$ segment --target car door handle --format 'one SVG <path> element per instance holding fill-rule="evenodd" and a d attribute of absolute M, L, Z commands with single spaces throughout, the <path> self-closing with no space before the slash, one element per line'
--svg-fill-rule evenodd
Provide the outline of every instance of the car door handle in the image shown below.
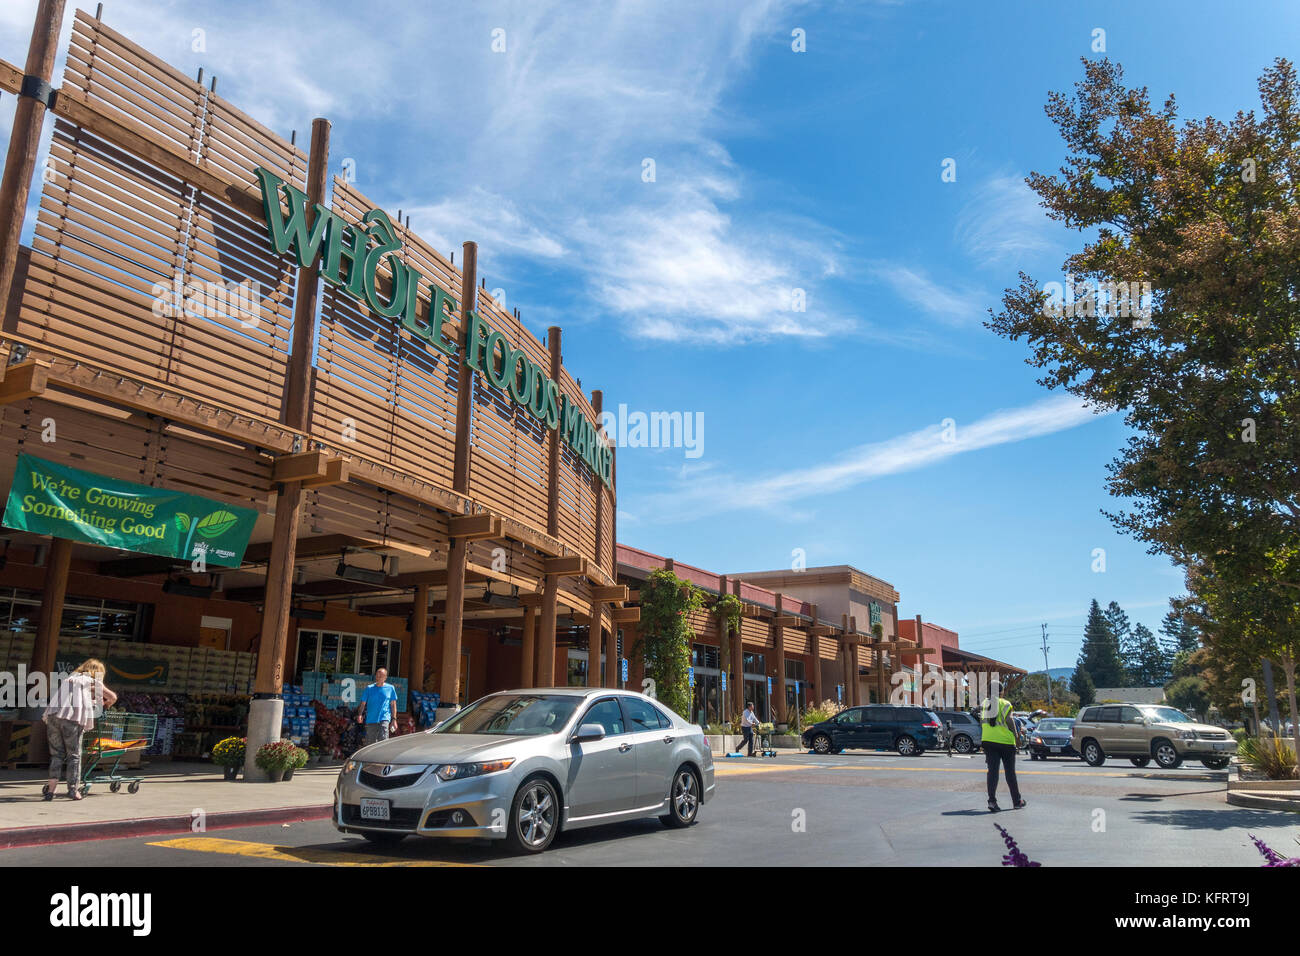
<path fill-rule="evenodd" d="M 624 753 L 632 749 L 632 745 L 626 742 L 621 744 L 618 749 L 620 753 Z"/>
<path fill-rule="evenodd" d="M 670 735 L 663 738 L 664 743 L 671 744 L 676 738 Z"/>

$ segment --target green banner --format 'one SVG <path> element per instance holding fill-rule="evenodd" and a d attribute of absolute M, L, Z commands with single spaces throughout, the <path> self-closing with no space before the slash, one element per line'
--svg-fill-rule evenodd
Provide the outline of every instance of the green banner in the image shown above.
<path fill-rule="evenodd" d="M 203 553 L 206 565 L 239 567 L 257 518 L 255 510 L 225 504 L 197 496 L 113 479 L 25 455 L 19 456 L 3 520 L 4 527 L 114 548 L 191 561 Z"/>

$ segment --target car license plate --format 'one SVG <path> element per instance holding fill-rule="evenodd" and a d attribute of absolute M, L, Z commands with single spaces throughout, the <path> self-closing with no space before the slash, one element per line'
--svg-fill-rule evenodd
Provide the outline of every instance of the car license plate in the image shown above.
<path fill-rule="evenodd" d="M 1058 746 L 1054 746 L 1049 749 L 1053 753 L 1059 753 L 1062 751 L 1062 747 Z"/>
<path fill-rule="evenodd" d="M 1236 750 L 1238 746 L 1235 741 L 1231 741 L 1227 742 L 1219 742 L 1214 745 L 1216 749 L 1223 750 Z"/>
<path fill-rule="evenodd" d="M 368 798 L 361 798 L 360 809 L 360 815 L 362 820 L 375 820 L 388 821 L 390 817 L 390 801 L 384 799 Z"/>

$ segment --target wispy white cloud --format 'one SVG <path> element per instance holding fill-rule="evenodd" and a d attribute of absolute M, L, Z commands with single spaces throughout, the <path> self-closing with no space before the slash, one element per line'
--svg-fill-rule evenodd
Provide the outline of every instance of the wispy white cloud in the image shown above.
<path fill-rule="evenodd" d="M 871 275 L 889 286 L 899 298 L 913 305 L 944 324 L 952 326 L 967 325 L 979 320 L 987 301 L 981 293 L 961 285 L 944 285 L 929 276 L 923 269 L 890 262 L 877 262 L 870 268 Z"/>
<path fill-rule="evenodd" d="M 886 440 L 861 445 L 835 460 L 814 467 L 793 469 L 759 478 L 714 477 L 704 486 L 693 483 L 648 496 L 656 504 L 656 513 L 698 516 L 702 514 L 751 509 L 769 511 L 786 507 L 789 502 L 840 491 L 878 478 L 923 468 L 964 453 L 1020 441 L 1072 428 L 1094 419 L 1098 414 L 1071 396 L 1053 396 L 1024 407 L 997 411 L 969 424 L 957 423 L 950 441 L 942 425 L 933 425 Z"/>
<path fill-rule="evenodd" d="M 1058 246 L 1059 227 L 1047 215 L 1037 195 L 1030 190 L 1020 175 L 998 175 L 989 179 L 979 186 L 974 196 L 963 208 L 957 219 L 955 230 L 957 240 L 970 256 L 984 265 L 1000 264 L 1046 253 Z"/>

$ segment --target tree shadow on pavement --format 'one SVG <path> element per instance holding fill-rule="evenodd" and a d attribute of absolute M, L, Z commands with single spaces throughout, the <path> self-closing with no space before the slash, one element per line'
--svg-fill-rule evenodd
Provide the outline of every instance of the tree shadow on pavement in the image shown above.
<path fill-rule="evenodd" d="M 1269 810 L 1255 810 L 1247 808 L 1194 809 L 1138 811 L 1129 818 L 1137 822 L 1189 830 L 1209 830 L 1222 831 L 1243 828 L 1255 831 L 1265 829 L 1300 829 L 1300 814 Z"/>

